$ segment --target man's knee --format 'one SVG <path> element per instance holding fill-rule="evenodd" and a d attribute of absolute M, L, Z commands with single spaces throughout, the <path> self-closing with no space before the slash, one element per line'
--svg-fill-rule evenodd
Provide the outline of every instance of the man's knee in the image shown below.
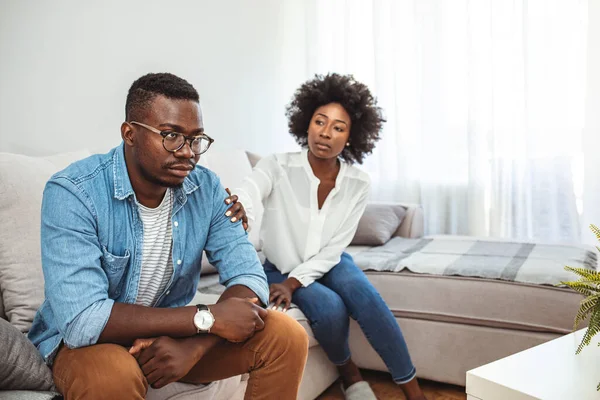
<path fill-rule="evenodd" d="M 305 330 L 296 320 L 281 312 L 275 311 L 269 311 L 265 323 L 264 333 L 269 341 L 276 343 L 280 350 L 292 356 L 305 360 L 308 352 L 308 336 Z"/>
<path fill-rule="evenodd" d="M 57 387 L 67 400 L 74 399 L 94 398 L 101 399 L 117 398 L 144 399 L 147 391 L 147 382 L 137 362 L 124 347 L 112 344 L 102 344 L 73 350 L 65 348 L 61 349 L 55 361 L 53 373 Z"/>

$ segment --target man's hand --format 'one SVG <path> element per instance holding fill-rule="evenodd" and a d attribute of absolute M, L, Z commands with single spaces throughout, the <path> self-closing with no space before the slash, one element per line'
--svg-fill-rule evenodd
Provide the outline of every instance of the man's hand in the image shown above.
<path fill-rule="evenodd" d="M 229 189 L 227 187 L 226 190 L 229 195 L 225 200 L 225 204 L 232 204 L 225 214 L 227 217 L 231 217 L 231 222 L 235 222 L 241 219 L 244 230 L 248 230 L 248 219 L 244 208 L 241 202 L 238 201 L 238 195 L 232 195 Z"/>
<path fill-rule="evenodd" d="M 149 384 L 154 388 L 158 389 L 170 383 L 178 381 L 186 375 L 198 362 L 206 353 L 209 349 L 202 346 L 193 338 L 177 339 L 163 336 L 155 339 L 137 339 L 129 353 L 135 348 L 143 348 L 137 354 L 136 358 Z M 153 341 L 148 346 L 149 340 Z"/>
<path fill-rule="evenodd" d="M 257 298 L 246 299 L 234 298 L 229 298 L 209 307 L 211 312 L 215 318 L 215 322 L 210 332 L 227 340 L 236 343 L 243 342 L 253 336 L 254 332 L 263 329 L 265 324 L 264 320 L 267 316 L 267 311 L 258 305 L 259 301 Z"/>
<path fill-rule="evenodd" d="M 293 293 L 301 286 L 300 282 L 295 278 L 287 278 L 283 283 L 279 284 L 271 284 L 269 288 L 270 292 L 269 302 L 274 304 L 273 309 L 277 309 L 282 304 L 284 313 L 290 307 L 292 300 Z"/>
<path fill-rule="evenodd" d="M 129 350 L 129 353 L 137 359 L 138 356 L 141 351 L 149 347 L 158 338 L 142 338 L 140 339 L 136 339 L 132 345 Z"/>

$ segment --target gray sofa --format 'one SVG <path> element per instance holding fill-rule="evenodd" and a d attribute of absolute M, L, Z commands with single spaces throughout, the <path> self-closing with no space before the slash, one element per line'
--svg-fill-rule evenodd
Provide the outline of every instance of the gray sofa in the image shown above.
<path fill-rule="evenodd" d="M 580 296 L 569 290 L 545 285 L 526 284 L 511 281 L 439 274 L 419 274 L 405 270 L 397 272 L 366 270 L 367 276 L 383 296 L 403 330 L 419 377 L 461 385 L 465 385 L 465 371 L 555 338 L 569 332 L 580 300 Z M 53 172 L 84 156 L 85 151 L 45 158 L 36 158 L 0 153 L 0 316 L 24 334 L 28 330 L 35 311 L 43 299 L 43 279 L 39 258 L 39 207 L 44 183 Z M 423 210 L 418 206 L 386 204 L 370 204 L 361 221 L 355 240 L 348 250 L 356 259 L 371 260 L 370 253 L 377 246 L 400 240 L 414 240 L 423 237 Z M 307 320 L 299 309 L 293 308 L 287 312 L 304 326 L 310 338 L 309 356 L 299 394 L 299 399 L 314 399 L 338 378 L 338 374 L 314 338 Z M 147 399 L 243 399 L 246 376 L 240 376 L 201 387 L 176 383 L 159 390 L 150 390 Z M 227 187 L 235 188 L 259 157 L 241 151 L 211 152 L 203 156 L 201 163 L 216 172 Z M 371 348 L 356 323 L 352 322 L 350 340 L 354 359 L 360 367 L 385 371 L 384 363 Z M 222 291 L 214 268 L 205 262 L 197 294 L 192 302 L 213 303 Z M 29 399 L 52 399 L 52 392 L 0 391 L 0 398 Z M 257 227 L 250 232 L 250 238 L 260 252 Z"/>

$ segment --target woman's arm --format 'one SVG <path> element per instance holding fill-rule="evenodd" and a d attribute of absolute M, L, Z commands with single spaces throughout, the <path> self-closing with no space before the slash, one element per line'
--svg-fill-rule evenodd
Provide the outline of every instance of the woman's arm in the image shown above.
<path fill-rule="evenodd" d="M 341 261 L 341 255 L 352 240 L 356 232 L 360 218 L 365 210 L 369 194 L 369 185 L 365 185 L 362 192 L 359 194 L 359 198 L 352 210 L 348 214 L 347 219 L 343 222 L 338 230 L 326 246 L 325 246 L 314 256 L 291 271 L 288 280 L 295 279 L 304 287 L 308 286 L 315 281 L 319 279 Z"/>
<path fill-rule="evenodd" d="M 239 200 L 243 205 L 248 219 L 248 231 L 252 228 L 256 214 L 256 203 L 260 202 L 264 204 L 264 201 L 268 198 L 272 191 L 278 174 L 279 166 L 275 155 L 271 155 L 261 159 L 253 169 L 252 173 L 243 180 L 241 187 L 235 188 L 233 193 L 238 196 Z"/>

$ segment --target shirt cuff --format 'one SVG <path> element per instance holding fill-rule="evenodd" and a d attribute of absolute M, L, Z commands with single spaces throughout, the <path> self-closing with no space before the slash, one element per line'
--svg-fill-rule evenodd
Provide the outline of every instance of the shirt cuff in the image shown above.
<path fill-rule="evenodd" d="M 78 348 L 96 344 L 108 321 L 114 304 L 114 300 L 108 298 L 94 303 L 77 316 L 73 322 L 69 326 L 64 339 L 65 345 L 69 348 Z"/>
<path fill-rule="evenodd" d="M 293 270 L 288 276 L 288 278 L 294 278 L 296 279 L 301 283 L 302 287 L 307 287 L 315 281 L 315 279 L 309 276 L 299 276 L 294 274 Z"/>
<path fill-rule="evenodd" d="M 265 306 L 269 305 L 268 304 L 269 296 L 269 290 L 267 285 L 265 281 L 256 277 L 250 276 L 242 276 L 231 279 L 227 283 L 227 288 L 231 287 L 235 285 L 241 285 L 246 287 L 254 292 Z"/>

